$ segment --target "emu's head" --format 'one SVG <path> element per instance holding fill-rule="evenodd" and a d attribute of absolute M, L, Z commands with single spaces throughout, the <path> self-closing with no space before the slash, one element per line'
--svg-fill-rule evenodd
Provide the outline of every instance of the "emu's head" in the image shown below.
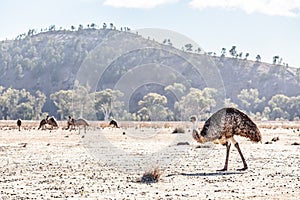
<path fill-rule="evenodd" d="M 190 121 L 191 122 L 193 123 L 196 122 L 197 119 L 196 116 L 191 116 Z"/>
<path fill-rule="evenodd" d="M 199 143 L 204 143 L 205 142 L 205 138 L 202 136 L 201 136 L 197 130 L 193 130 L 192 132 L 192 136 L 194 140 L 195 140 Z"/>

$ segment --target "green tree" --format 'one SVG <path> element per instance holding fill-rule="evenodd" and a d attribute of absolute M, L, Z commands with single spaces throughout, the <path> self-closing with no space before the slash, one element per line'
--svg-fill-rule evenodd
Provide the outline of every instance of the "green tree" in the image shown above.
<path fill-rule="evenodd" d="M 95 23 L 91 23 L 90 27 L 93 29 L 97 28 L 96 27 L 96 24 Z"/>
<path fill-rule="evenodd" d="M 143 97 L 143 100 L 140 100 L 138 103 L 139 106 L 141 106 L 141 108 L 138 112 L 138 116 L 139 114 L 143 120 L 147 119 L 149 115 L 149 120 L 154 121 L 167 120 L 169 116 L 170 113 L 166 105 L 167 105 L 167 99 L 165 96 L 155 93 L 149 93 Z"/>
<path fill-rule="evenodd" d="M 192 46 L 193 48 L 192 44 L 188 43 L 190 44 L 186 44 L 185 47 L 186 51 L 192 52 Z"/>
<path fill-rule="evenodd" d="M 252 89 L 245 89 L 241 90 L 240 94 L 237 96 L 240 102 L 240 105 L 242 109 L 249 113 L 255 113 L 263 110 L 260 110 L 262 105 L 265 101 L 265 97 L 260 98 L 259 95 L 259 91 L 256 89 Z"/>
<path fill-rule="evenodd" d="M 59 91 L 54 93 L 50 95 L 50 99 L 53 101 L 54 105 L 58 108 L 57 112 L 59 115 L 59 119 L 63 119 L 69 115 L 73 115 L 72 110 L 72 101 L 73 91 L 71 90 L 61 90 Z M 40 101 L 43 101 L 41 98 Z"/>
<path fill-rule="evenodd" d="M 270 119 L 270 115 L 271 111 L 270 107 L 266 106 L 268 107 L 265 107 L 262 113 L 262 119 L 265 120 L 269 120 Z"/>
<path fill-rule="evenodd" d="M 142 108 L 138 110 L 137 115 L 138 118 L 136 119 L 142 121 L 147 121 L 151 120 L 150 114 L 151 116 L 150 109 L 146 108 L 147 107 L 142 107 Z"/>
<path fill-rule="evenodd" d="M 250 54 L 248 53 L 245 54 L 245 59 L 247 60 Z"/>
<path fill-rule="evenodd" d="M 0 98 L 2 99 L 0 101 L 3 108 L 3 112 L 2 114 L 5 120 L 6 119 L 13 119 L 14 116 L 16 112 L 16 108 L 18 104 L 20 98 L 19 95 L 19 91 L 15 89 L 9 88 L 4 92 L 3 92 Z"/>
<path fill-rule="evenodd" d="M 80 85 L 78 81 L 75 81 L 74 86 L 72 98 L 72 112 L 74 117 L 78 117 L 91 118 L 93 115 L 94 117 L 93 101 L 91 96 L 89 92 L 89 88 L 84 86 Z"/>
<path fill-rule="evenodd" d="M 24 102 L 22 103 L 17 105 L 16 110 L 15 116 L 14 117 L 15 119 L 20 118 L 26 120 L 32 120 L 34 115 L 34 110 L 32 106 L 31 104 L 30 106 L 30 102 Z"/>
<path fill-rule="evenodd" d="M 118 90 L 106 89 L 92 94 L 94 97 L 94 105 L 95 111 L 98 117 L 98 119 L 102 113 L 104 117 L 105 122 L 106 121 L 108 120 L 110 116 L 115 116 L 113 117 L 119 118 L 122 114 L 122 109 L 124 105 L 124 103 L 118 99 L 125 95 L 120 91 Z"/>
<path fill-rule="evenodd" d="M 290 117 L 289 113 L 287 111 L 290 106 L 289 103 L 290 98 L 282 94 L 278 94 L 274 96 L 273 96 L 268 103 L 268 106 L 269 104 L 271 110 L 270 117 L 271 120 L 282 119 L 289 119 Z"/>
<path fill-rule="evenodd" d="M 279 56 L 274 56 L 273 59 L 273 64 L 276 64 L 278 59 L 279 59 Z"/>
<path fill-rule="evenodd" d="M 42 109 L 46 101 L 46 95 L 40 91 L 38 89 L 35 94 L 34 107 L 34 119 L 38 120 L 40 117 L 42 113 Z"/>
<path fill-rule="evenodd" d="M 221 57 L 225 57 L 226 55 L 226 48 L 222 48 L 221 53 Z"/>
<path fill-rule="evenodd" d="M 78 32 L 79 31 L 83 30 L 83 25 L 79 24 L 78 28 Z"/>
<path fill-rule="evenodd" d="M 288 103 L 289 107 L 288 105 L 288 110 L 287 110 L 290 116 L 290 118 L 288 119 L 292 120 L 299 119 L 300 117 L 300 96 L 293 96 L 295 97 L 290 97 Z"/>
<path fill-rule="evenodd" d="M 215 98 L 217 97 L 217 90 L 212 88 L 205 88 L 201 90 L 194 88 L 190 88 L 190 92 L 186 95 L 182 97 L 180 101 L 175 103 L 175 107 L 176 113 L 180 113 L 180 116 L 176 116 L 176 119 L 189 119 L 190 116 L 194 115 L 198 115 L 199 120 L 200 119 L 208 117 L 206 116 L 211 110 L 213 108 L 216 106 L 216 102 Z"/>
<path fill-rule="evenodd" d="M 226 98 L 224 102 L 224 106 L 227 107 L 231 107 L 238 108 L 238 105 L 236 103 L 232 102 L 230 98 Z"/>
<path fill-rule="evenodd" d="M 237 53 L 236 50 L 236 46 L 232 46 L 232 47 L 229 51 L 230 55 L 233 57 L 235 57 Z"/>
<path fill-rule="evenodd" d="M 258 54 L 256 57 L 256 62 L 260 62 L 261 60 L 261 56 Z"/>
<path fill-rule="evenodd" d="M 11 88 L 8 88 L 8 89 L 2 92 L 0 97 L 1 111 L 1 118 L 8 119 L 14 119 L 18 118 L 27 119 L 32 119 L 32 118 L 34 111 L 34 102 L 35 98 L 27 91 L 25 89 L 19 90 Z M 23 112 L 20 111 L 25 111 Z"/>
<path fill-rule="evenodd" d="M 169 85 L 165 87 L 165 91 L 174 93 L 177 96 L 175 97 L 180 97 L 184 95 L 186 91 L 186 89 L 185 85 L 184 85 L 180 83 L 174 83 L 171 85 Z"/>
<path fill-rule="evenodd" d="M 16 67 L 16 74 L 18 78 L 22 78 L 23 74 L 23 69 L 21 64 L 18 64 Z"/>
<path fill-rule="evenodd" d="M 237 55 L 235 55 L 241 59 L 243 55 L 243 52 L 242 52 Z"/>

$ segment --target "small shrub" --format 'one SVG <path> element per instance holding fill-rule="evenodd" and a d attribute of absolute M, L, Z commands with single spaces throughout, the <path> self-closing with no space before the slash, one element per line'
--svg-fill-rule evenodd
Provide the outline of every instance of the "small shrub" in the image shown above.
<path fill-rule="evenodd" d="M 150 184 L 150 183 L 154 183 L 158 182 L 159 179 L 162 173 L 160 169 L 157 167 L 144 173 L 142 177 L 141 178 L 140 182 Z"/>

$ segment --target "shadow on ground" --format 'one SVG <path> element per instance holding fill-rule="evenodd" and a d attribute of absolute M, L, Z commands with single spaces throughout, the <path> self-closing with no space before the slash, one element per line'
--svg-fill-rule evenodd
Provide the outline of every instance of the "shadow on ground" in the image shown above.
<path fill-rule="evenodd" d="M 243 174 L 247 172 L 243 172 L 237 171 L 235 172 L 211 172 L 205 173 L 207 172 L 201 173 L 187 173 L 171 174 L 170 174 L 165 177 L 178 176 L 178 175 L 185 176 L 198 176 L 202 177 L 209 176 L 219 176 L 228 175 Z"/>

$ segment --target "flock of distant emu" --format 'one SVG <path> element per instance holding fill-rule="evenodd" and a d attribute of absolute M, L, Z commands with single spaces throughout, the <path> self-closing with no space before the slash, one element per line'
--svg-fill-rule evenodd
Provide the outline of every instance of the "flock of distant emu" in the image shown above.
<path fill-rule="evenodd" d="M 204 125 L 201 131 L 199 132 L 197 124 L 197 118 L 193 115 L 190 120 L 193 124 L 192 129 L 192 135 L 195 140 L 200 143 L 215 141 L 220 144 L 226 146 L 226 158 L 224 168 L 217 171 L 227 171 L 228 169 L 229 152 L 231 143 L 235 146 L 242 160 L 244 167 L 238 170 L 247 170 L 248 168 L 247 164 L 243 155 L 240 149 L 239 144 L 235 141 L 234 136 L 237 135 L 248 138 L 252 141 L 257 142 L 261 142 L 262 138 L 261 134 L 258 128 L 254 122 L 244 113 L 234 108 L 223 108 L 213 114 L 209 119 L 205 121 Z M 84 130 L 86 131 L 86 127 L 90 125 L 83 118 L 75 119 L 69 116 L 67 121 L 68 125 L 66 130 L 71 129 L 69 130 L 75 129 L 76 125 L 77 127 L 84 126 Z M 54 117 L 47 117 L 41 121 L 38 129 L 45 129 L 46 124 L 50 125 L 52 130 L 54 127 L 58 127 L 58 123 L 56 121 Z M 120 128 L 116 120 L 110 120 L 109 126 L 117 128 Z M 16 121 L 19 128 L 19 132 L 22 123 L 20 119 Z M 80 127 L 79 132 L 80 134 Z"/>
<path fill-rule="evenodd" d="M 67 128 L 66 126 L 65 130 L 76 130 L 76 127 L 78 127 L 80 134 L 80 127 L 83 126 L 84 128 L 84 132 L 86 132 L 86 127 L 90 126 L 89 125 L 89 124 L 86 120 L 82 118 L 74 119 L 73 117 L 69 116 L 68 115 L 67 124 Z M 50 118 L 49 114 L 46 118 L 41 120 L 39 124 L 38 130 L 44 130 L 49 129 L 58 128 L 58 124 L 56 119 L 52 116 Z M 116 128 L 120 128 L 116 120 L 112 119 L 109 123 L 109 125 L 108 126 Z M 21 131 L 21 127 L 22 123 L 21 119 L 18 119 L 17 122 L 18 130 Z M 46 125 L 50 125 L 50 128 L 47 128 Z"/>

